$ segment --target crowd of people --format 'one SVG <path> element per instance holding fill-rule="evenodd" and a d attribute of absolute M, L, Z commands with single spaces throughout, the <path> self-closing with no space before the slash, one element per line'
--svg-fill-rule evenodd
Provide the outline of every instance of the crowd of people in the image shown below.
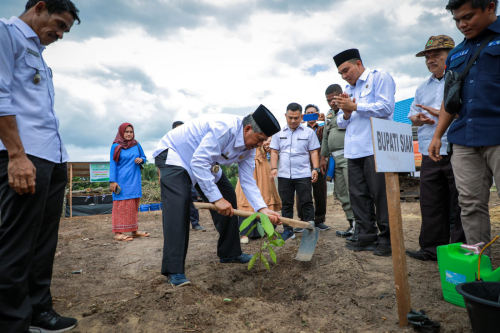
<path fill-rule="evenodd" d="M 295 201 L 299 218 L 313 222 L 318 229 L 327 230 L 325 172 L 328 162 L 335 163 L 334 172 L 335 194 L 345 213 L 348 229 L 337 231 L 337 236 L 345 237 L 346 249 L 354 251 L 371 251 L 378 256 L 391 256 L 391 249 L 384 175 L 375 171 L 370 125 L 370 117 L 392 120 L 394 110 L 396 85 L 390 74 L 382 70 L 366 68 L 358 49 L 348 49 L 332 57 L 339 73 L 347 84 L 343 90 L 338 84 L 329 85 L 324 94 L 329 107 L 323 127 L 312 116 L 320 111 L 313 103 L 303 109 L 309 121 L 302 124 L 303 110 L 299 103 L 291 103 L 285 108 L 286 125 L 282 128 L 272 113 L 263 105 L 244 117 L 226 115 L 213 119 L 201 117 L 165 133 L 153 154 L 159 173 L 163 211 L 162 219 L 164 244 L 161 271 L 175 287 L 190 284 L 185 274 L 185 264 L 194 197 L 213 203 L 217 209 L 210 214 L 219 235 L 217 254 L 221 263 L 247 263 L 252 257 L 241 250 L 238 222 L 233 210 L 239 204 L 267 215 L 273 224 L 280 224 L 280 216 L 292 217 Z M 71 0 L 28 0 L 21 16 L 0 21 L 0 332 L 62 332 L 76 327 L 77 319 L 59 315 L 53 308 L 50 286 L 67 174 L 66 164 L 68 157 L 59 133 L 59 124 L 54 111 L 54 91 L 51 71 L 41 55 L 45 48 L 69 32 L 75 21 L 80 23 L 79 12 Z M 417 89 L 408 117 L 418 129 L 418 139 L 423 156 L 421 172 L 421 200 L 422 224 L 418 250 L 406 252 L 417 260 L 436 260 L 436 246 L 463 240 L 470 244 L 490 241 L 491 231 L 488 203 L 492 182 L 500 184 L 500 35 L 500 20 L 496 19 L 498 0 L 449 0 L 447 7 L 464 39 L 458 46 L 446 35 L 431 36 L 417 57 L 423 57 L 431 75 Z M 141 195 L 140 169 L 146 158 L 129 122 L 120 126 L 111 149 L 110 187 L 114 194 L 112 228 L 116 240 L 126 241 L 149 236 L 148 232 L 138 231 L 137 210 Z M 238 193 L 244 193 L 245 201 L 237 199 L 236 192 L 220 166 L 237 163 L 239 171 Z M 451 88 L 457 72 L 463 75 L 457 94 Z M 282 237 L 288 239 L 295 237 L 295 230 L 285 226 Z M 271 177 L 277 177 L 277 192 Z"/>

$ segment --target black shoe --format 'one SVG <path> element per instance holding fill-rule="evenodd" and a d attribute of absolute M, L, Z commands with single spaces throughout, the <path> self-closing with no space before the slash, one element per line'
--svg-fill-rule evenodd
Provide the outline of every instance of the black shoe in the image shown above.
<path fill-rule="evenodd" d="M 52 309 L 51 310 L 39 313 L 33 315 L 30 326 L 29 331 L 34 333 L 63 332 L 73 329 L 77 324 L 77 319 L 68 317 L 63 317 L 58 314 Z"/>
<path fill-rule="evenodd" d="M 436 255 L 433 254 L 425 251 L 421 249 L 420 249 L 417 251 L 406 250 L 406 254 L 411 257 L 418 260 L 425 261 L 437 261 L 437 259 Z"/>
<path fill-rule="evenodd" d="M 392 253 L 391 246 L 386 244 L 378 244 L 376 248 L 373 252 L 374 255 L 387 257 L 392 255 Z"/>
<path fill-rule="evenodd" d="M 193 226 L 192 225 L 192 229 L 198 231 L 206 231 L 205 228 L 198 224 Z"/>
<path fill-rule="evenodd" d="M 346 231 L 342 231 L 338 230 L 336 232 L 336 236 L 344 238 L 346 238 L 354 235 L 353 234 L 354 229 L 351 225 Z"/>
<path fill-rule="evenodd" d="M 353 251 L 357 252 L 358 251 L 374 251 L 376 248 L 376 243 L 372 241 L 363 241 L 355 240 L 357 241 L 350 242 L 346 242 L 346 248 Z"/>
<path fill-rule="evenodd" d="M 323 223 L 318 223 L 320 224 L 316 224 L 315 227 L 320 229 L 320 231 L 325 231 L 330 229 L 330 226 L 327 226 L 327 225 Z"/>

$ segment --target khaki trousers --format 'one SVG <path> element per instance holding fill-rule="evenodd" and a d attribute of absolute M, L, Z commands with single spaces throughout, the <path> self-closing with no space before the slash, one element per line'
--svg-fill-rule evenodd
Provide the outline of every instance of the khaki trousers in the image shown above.
<path fill-rule="evenodd" d="M 456 185 L 459 195 L 459 204 L 461 208 L 461 219 L 466 238 L 469 244 L 475 244 L 479 242 L 483 242 L 488 243 L 491 238 L 491 229 L 488 205 L 493 177 L 498 188 L 500 185 L 500 145 L 481 147 L 467 147 L 454 144 L 453 147 L 453 154 L 451 159 Z"/>

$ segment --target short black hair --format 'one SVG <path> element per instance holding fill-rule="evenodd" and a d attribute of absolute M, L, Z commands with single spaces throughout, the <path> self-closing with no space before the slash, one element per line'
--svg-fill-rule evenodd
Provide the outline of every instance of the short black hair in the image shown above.
<path fill-rule="evenodd" d="M 325 91 L 325 95 L 328 95 L 334 93 L 341 93 L 343 92 L 341 86 L 337 84 L 330 84 Z"/>
<path fill-rule="evenodd" d="M 49 13 L 50 14 L 57 13 L 59 14 L 65 12 L 69 12 L 72 16 L 74 20 L 79 24 L 81 23 L 80 19 L 78 15 L 79 11 L 71 0 L 28 0 L 25 7 L 25 12 L 36 5 L 39 2 L 44 2 Z"/>
<path fill-rule="evenodd" d="M 495 9 L 497 8 L 498 4 L 498 0 L 449 0 L 449 1 L 446 7 L 447 10 L 451 11 L 455 10 L 459 8 L 463 5 L 468 2 L 470 2 L 472 8 L 480 8 L 484 11 L 492 1 L 495 5 Z"/>
<path fill-rule="evenodd" d="M 315 108 L 318 113 L 319 113 L 319 107 L 313 104 L 308 104 L 304 109 L 304 113 L 308 108 L 312 107 Z"/>
<path fill-rule="evenodd" d="M 287 107 L 287 111 L 300 111 L 302 114 L 302 108 L 300 104 L 292 102 L 293 103 L 290 103 Z"/>
<path fill-rule="evenodd" d="M 180 121 L 174 121 L 172 125 L 172 129 L 174 129 L 179 126 L 184 124 L 184 122 Z"/>

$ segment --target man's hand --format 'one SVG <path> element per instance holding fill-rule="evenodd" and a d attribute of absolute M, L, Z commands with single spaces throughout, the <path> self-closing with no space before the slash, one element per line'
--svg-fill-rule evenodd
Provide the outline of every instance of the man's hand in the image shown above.
<path fill-rule="evenodd" d="M 344 93 L 334 96 L 334 100 L 337 106 L 344 111 L 344 114 L 348 114 L 349 118 L 351 116 L 350 115 L 353 111 L 357 110 L 357 105 L 355 101 L 355 99 L 351 99 L 348 94 Z"/>
<path fill-rule="evenodd" d="M 279 219 L 280 219 L 280 215 L 276 212 L 266 207 L 265 208 L 261 208 L 258 212 L 265 214 L 268 216 L 272 224 L 277 225 L 278 225 L 282 224 Z"/>
<path fill-rule="evenodd" d="M 218 200 L 214 202 L 213 202 L 216 208 L 218 213 L 224 216 L 233 216 L 234 212 L 232 206 L 228 201 L 223 198 L 222 198 Z"/>
<path fill-rule="evenodd" d="M 116 191 L 118 184 L 115 182 L 110 182 L 110 183 L 109 187 L 111 192 L 116 192 Z"/>
<path fill-rule="evenodd" d="M 429 156 L 432 160 L 436 162 L 440 160 L 441 160 L 440 150 L 442 143 L 441 144 L 441 139 L 434 136 L 429 146 L 428 150 Z"/>
<path fill-rule="evenodd" d="M 312 170 L 312 175 L 311 179 L 312 183 L 315 183 L 318 179 L 318 174 L 317 170 Z"/>
<path fill-rule="evenodd" d="M 135 164 L 139 164 L 138 165 L 142 163 L 143 163 L 143 159 L 138 157 L 139 158 L 137 158 L 134 160 Z"/>
<path fill-rule="evenodd" d="M 326 174 L 327 166 L 327 161 L 325 156 L 320 156 L 320 168 L 322 173 L 325 174 Z"/>
<path fill-rule="evenodd" d="M 427 124 L 431 125 L 435 124 L 435 121 L 427 116 L 423 113 L 419 113 L 412 117 L 411 116 L 411 121 L 412 119 L 414 125 L 417 126 L 421 126 L 425 124 Z"/>
<path fill-rule="evenodd" d="M 277 168 L 272 168 L 270 173 L 270 177 L 272 178 L 276 178 L 278 174 L 278 172 Z"/>
<path fill-rule="evenodd" d="M 416 104 L 417 107 L 419 107 L 428 112 L 432 115 L 436 117 L 439 117 L 440 110 L 427 106 L 419 104 Z"/>
<path fill-rule="evenodd" d="M 36 176 L 36 168 L 26 155 L 23 154 L 18 157 L 9 157 L 8 170 L 8 177 L 9 185 L 16 193 L 20 195 L 27 194 L 35 194 Z"/>

